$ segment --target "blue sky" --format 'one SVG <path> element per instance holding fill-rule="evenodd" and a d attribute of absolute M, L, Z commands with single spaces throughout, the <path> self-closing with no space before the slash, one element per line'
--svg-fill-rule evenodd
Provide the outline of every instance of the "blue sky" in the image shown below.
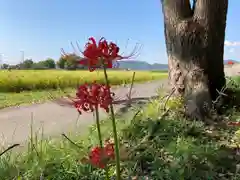
<path fill-rule="evenodd" d="M 32 58 L 35 62 L 50 57 L 58 59 L 60 55 L 60 49 L 64 48 L 66 52 L 73 51 L 71 47 L 70 42 L 78 41 L 82 47 L 89 36 L 93 36 L 98 38 L 102 36 L 117 43 L 126 53 L 132 49 L 136 43 L 141 43 L 143 46 L 137 60 L 143 60 L 152 63 L 156 62 L 163 63 L 167 62 L 163 29 L 163 19 L 160 0 L 94 0 L 23 0 L 19 1 L 15 0 L 0 0 L 0 51 L 3 55 L 3 62 L 10 63 L 18 63 L 21 59 L 21 51 L 25 51 L 25 58 Z M 230 0 L 229 6 L 226 35 L 225 58 L 236 59 L 240 60 L 240 28 L 239 24 L 240 10 L 236 7 L 240 7 L 240 0 Z"/>

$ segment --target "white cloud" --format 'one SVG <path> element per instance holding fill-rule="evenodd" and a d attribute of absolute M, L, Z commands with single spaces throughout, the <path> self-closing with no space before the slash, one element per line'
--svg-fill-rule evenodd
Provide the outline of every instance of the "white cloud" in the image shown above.
<path fill-rule="evenodd" d="M 240 41 L 230 41 L 226 40 L 224 43 L 225 46 L 240 46 Z"/>

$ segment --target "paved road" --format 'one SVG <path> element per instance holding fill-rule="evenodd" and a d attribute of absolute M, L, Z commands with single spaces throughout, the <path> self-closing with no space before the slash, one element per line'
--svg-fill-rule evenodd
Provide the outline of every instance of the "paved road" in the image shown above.
<path fill-rule="evenodd" d="M 1 122 L 0 130 L 1 134 L 0 141 L 0 145 L 5 146 L 14 143 L 19 143 L 23 142 L 28 139 L 32 128 L 33 132 L 41 133 L 43 129 L 45 135 L 57 135 L 63 132 L 67 133 L 68 132 L 74 130 L 74 128 L 78 128 L 78 130 L 86 130 L 88 126 L 94 123 L 93 115 L 90 113 L 83 113 L 80 117 L 76 110 L 70 106 L 66 105 L 65 101 L 61 100 L 57 100 L 55 101 L 47 102 L 42 104 L 38 104 L 18 107 L 13 107 L 0 110 L 0 124 Z M 135 84 L 133 89 L 132 98 L 147 99 L 157 95 L 157 90 L 161 85 L 166 87 L 167 83 L 167 79 L 159 81 L 155 81 L 142 84 Z M 129 86 L 125 87 L 119 87 L 114 89 L 117 98 L 121 100 L 115 106 L 116 111 L 124 106 L 124 101 L 129 90 Z M 106 117 L 106 113 L 101 110 L 100 115 L 101 119 L 102 118 Z"/>
<path fill-rule="evenodd" d="M 53 135 L 57 135 L 63 132 L 67 132 L 72 131 L 76 128 L 81 131 L 86 130 L 88 126 L 94 123 L 93 117 L 91 113 L 83 113 L 80 117 L 75 109 L 70 106 L 66 105 L 66 101 L 60 100 L 52 101 L 41 104 L 29 105 L 18 107 L 7 108 L 0 110 L 0 124 L 1 122 L 0 131 L 0 147 L 1 145 L 5 146 L 14 143 L 19 143 L 23 142 L 28 139 L 31 131 L 31 126 L 33 131 L 39 133 L 43 131 L 46 136 Z M 133 91 L 132 98 L 139 99 L 147 99 L 157 95 L 156 90 L 161 86 L 167 87 L 167 80 L 166 80 L 155 81 L 142 84 L 138 84 L 134 85 Z M 121 100 L 114 106 L 117 111 L 125 106 L 124 101 L 126 101 L 126 95 L 129 90 L 129 86 L 125 87 L 119 87 L 114 89 L 117 98 Z M 228 76 L 238 75 L 240 70 L 240 65 L 232 67 L 225 67 L 225 74 Z M 101 119 L 106 117 L 106 113 L 101 110 L 100 115 Z"/>
<path fill-rule="evenodd" d="M 233 65 L 225 65 L 225 75 L 228 76 L 239 76 L 240 74 L 240 64 L 235 64 Z"/>

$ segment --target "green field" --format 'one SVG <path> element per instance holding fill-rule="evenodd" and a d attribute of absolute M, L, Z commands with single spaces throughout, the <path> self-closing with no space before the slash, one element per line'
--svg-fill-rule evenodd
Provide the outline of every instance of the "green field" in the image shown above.
<path fill-rule="evenodd" d="M 100 83 L 104 83 L 104 77 L 102 71 L 89 72 L 90 71 L 75 71 L 53 70 L 15 70 L 11 71 L 0 71 L 0 108 L 25 104 L 42 102 L 51 99 L 59 98 L 67 94 L 71 94 L 75 92 L 78 85 L 86 82 L 89 83 L 96 81 Z M 132 79 L 133 71 L 117 71 L 109 70 L 108 73 L 111 85 L 118 85 L 130 83 Z M 165 78 L 168 76 L 165 72 L 156 72 L 140 71 L 136 71 L 135 82 L 141 82 Z"/>

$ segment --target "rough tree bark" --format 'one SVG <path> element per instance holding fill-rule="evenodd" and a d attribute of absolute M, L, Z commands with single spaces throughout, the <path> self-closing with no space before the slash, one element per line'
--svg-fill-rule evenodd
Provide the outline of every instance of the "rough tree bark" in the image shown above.
<path fill-rule="evenodd" d="M 221 90 L 225 83 L 225 78 L 223 61 L 224 41 L 225 37 L 226 17 L 228 6 L 228 0 L 193 0 L 193 5 L 191 8 L 190 0 L 161 0 L 164 17 L 165 38 L 168 57 L 169 69 L 169 81 L 171 85 L 175 90 L 175 94 L 181 95 L 185 97 L 187 109 L 187 112 L 197 118 L 203 119 L 207 112 L 211 103 L 218 95 L 217 90 Z"/>

